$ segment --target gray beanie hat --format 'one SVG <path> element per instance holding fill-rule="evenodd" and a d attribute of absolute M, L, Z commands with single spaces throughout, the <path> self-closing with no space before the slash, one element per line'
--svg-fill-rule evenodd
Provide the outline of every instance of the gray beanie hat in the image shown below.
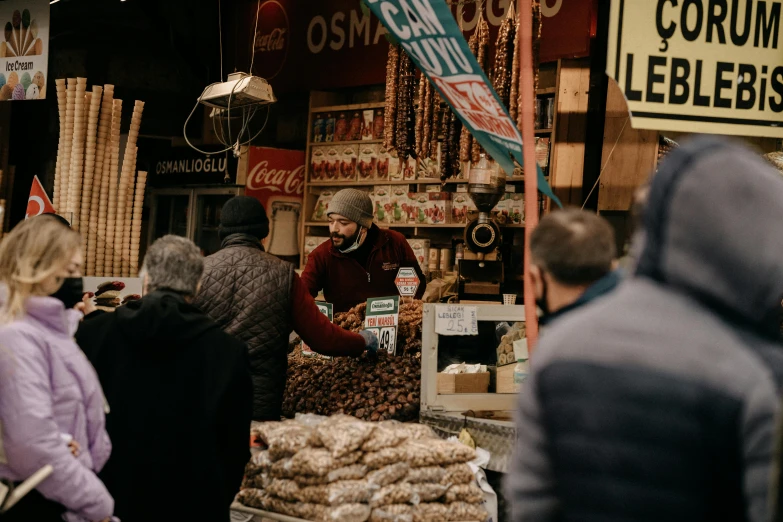
<path fill-rule="evenodd" d="M 336 214 L 341 215 L 365 228 L 369 229 L 372 225 L 373 219 L 373 204 L 368 194 L 360 190 L 350 188 L 341 190 L 335 194 L 329 203 L 327 215 Z"/>

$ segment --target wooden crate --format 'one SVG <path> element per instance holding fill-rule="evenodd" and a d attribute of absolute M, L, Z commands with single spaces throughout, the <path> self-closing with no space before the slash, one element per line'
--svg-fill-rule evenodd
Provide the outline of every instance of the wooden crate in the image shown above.
<path fill-rule="evenodd" d="M 516 366 L 516 362 L 515 364 L 510 364 L 497 368 L 496 381 L 496 386 L 495 393 L 518 393 L 514 381 L 514 370 Z"/>
<path fill-rule="evenodd" d="M 482 393 L 488 393 L 490 376 L 489 372 L 483 372 L 474 374 L 447 374 L 439 373 L 437 377 L 438 394 Z"/>

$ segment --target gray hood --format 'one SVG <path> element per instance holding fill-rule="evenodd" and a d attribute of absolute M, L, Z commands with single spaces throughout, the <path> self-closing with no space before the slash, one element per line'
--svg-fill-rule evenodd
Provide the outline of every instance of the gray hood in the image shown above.
<path fill-rule="evenodd" d="M 662 284 L 687 293 L 729 321 L 768 337 L 777 337 L 783 291 L 783 178 L 758 154 L 735 142 L 713 137 L 698 137 L 669 154 L 652 181 L 648 203 L 644 213 L 643 229 L 637 240 L 643 242 L 635 275 L 652 278 Z"/>

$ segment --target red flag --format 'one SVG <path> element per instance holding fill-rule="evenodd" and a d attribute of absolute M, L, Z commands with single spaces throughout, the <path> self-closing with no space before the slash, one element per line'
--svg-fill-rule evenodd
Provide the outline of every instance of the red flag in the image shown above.
<path fill-rule="evenodd" d="M 47 213 L 55 213 L 55 210 L 51 202 L 37 176 L 34 176 L 25 217 L 25 219 Z"/>

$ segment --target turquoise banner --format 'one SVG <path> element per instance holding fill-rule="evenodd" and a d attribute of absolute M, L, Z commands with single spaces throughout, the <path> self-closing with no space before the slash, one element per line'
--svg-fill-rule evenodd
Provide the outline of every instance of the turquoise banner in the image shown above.
<path fill-rule="evenodd" d="M 523 146 L 521 136 L 516 126 L 472 54 L 445 0 L 365 0 L 373 12 L 447 101 L 464 124 L 492 158 L 497 161 L 508 175 L 512 175 L 515 167 L 514 160 L 523 165 Z M 562 206 L 544 177 L 541 167 L 537 165 L 538 187 L 541 192 L 552 199 L 558 206 Z"/>

